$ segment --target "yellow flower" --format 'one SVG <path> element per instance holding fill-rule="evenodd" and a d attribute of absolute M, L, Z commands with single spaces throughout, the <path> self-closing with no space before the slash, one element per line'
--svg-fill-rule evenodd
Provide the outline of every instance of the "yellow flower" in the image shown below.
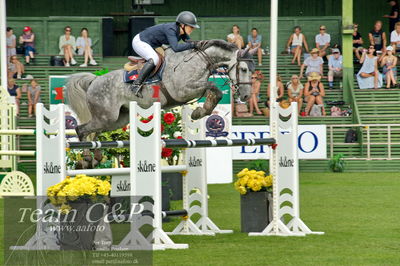
<path fill-rule="evenodd" d="M 245 168 L 241 170 L 237 175 L 238 178 L 240 178 L 244 176 L 249 171 L 248 168 Z"/>
<path fill-rule="evenodd" d="M 245 187 L 241 186 L 240 185 L 239 190 L 240 194 L 244 195 L 245 193 L 246 195 L 247 191 Z"/>
<path fill-rule="evenodd" d="M 70 208 L 72 207 L 66 204 L 62 204 L 60 208 L 61 213 L 64 214 L 68 214 L 72 208 Z"/>
<path fill-rule="evenodd" d="M 181 171 L 182 176 L 186 176 L 188 172 L 189 171 L 183 170 L 185 171 Z"/>

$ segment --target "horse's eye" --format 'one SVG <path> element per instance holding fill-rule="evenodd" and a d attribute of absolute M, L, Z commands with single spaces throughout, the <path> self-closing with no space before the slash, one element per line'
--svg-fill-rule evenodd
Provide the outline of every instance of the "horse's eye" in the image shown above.
<path fill-rule="evenodd" d="M 242 68 L 239 69 L 243 72 L 247 72 L 247 68 L 242 67 Z"/>

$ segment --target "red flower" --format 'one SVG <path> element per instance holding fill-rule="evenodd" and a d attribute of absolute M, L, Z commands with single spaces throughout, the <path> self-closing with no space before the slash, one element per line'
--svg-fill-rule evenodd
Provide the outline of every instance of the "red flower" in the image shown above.
<path fill-rule="evenodd" d="M 127 128 L 127 126 L 126 126 L 121 129 L 125 132 L 126 132 Z"/>
<path fill-rule="evenodd" d="M 163 124 L 161 124 L 161 132 L 163 132 L 165 128 Z"/>
<path fill-rule="evenodd" d="M 153 115 L 149 116 L 146 120 L 145 118 L 141 119 L 142 124 L 143 123 L 147 123 L 149 122 L 153 119 Z"/>
<path fill-rule="evenodd" d="M 183 139 L 183 137 L 182 136 L 178 136 L 177 139 Z"/>
<path fill-rule="evenodd" d="M 172 156 L 173 150 L 170 148 L 162 148 L 162 153 L 161 155 L 163 158 L 167 158 Z"/>
<path fill-rule="evenodd" d="M 173 123 L 175 121 L 175 117 L 173 113 L 165 113 L 164 116 L 164 122 L 169 125 Z"/>

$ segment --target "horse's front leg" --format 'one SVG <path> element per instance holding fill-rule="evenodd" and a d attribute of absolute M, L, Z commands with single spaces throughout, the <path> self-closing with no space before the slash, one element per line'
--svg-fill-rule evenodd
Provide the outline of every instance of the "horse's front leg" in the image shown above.
<path fill-rule="evenodd" d="M 208 82 L 206 88 L 207 92 L 206 100 L 203 106 L 204 107 L 199 107 L 194 110 L 191 115 L 191 119 L 197 120 L 211 114 L 214 109 L 222 98 L 222 92 L 217 88 L 213 82 Z"/>

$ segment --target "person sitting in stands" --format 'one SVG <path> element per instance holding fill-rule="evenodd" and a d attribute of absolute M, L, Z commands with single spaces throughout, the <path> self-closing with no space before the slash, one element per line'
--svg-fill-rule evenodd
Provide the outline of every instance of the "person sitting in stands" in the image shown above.
<path fill-rule="evenodd" d="M 252 88 L 251 97 L 249 101 L 249 110 L 250 114 L 253 114 L 253 112 L 255 109 L 257 114 L 262 114 L 262 113 L 259 108 L 258 104 L 260 87 L 261 87 L 261 83 L 264 78 L 263 74 L 258 70 L 253 73 L 251 78 L 252 80 Z"/>
<path fill-rule="evenodd" d="M 385 75 L 386 79 L 386 88 L 390 89 L 392 84 L 394 88 L 395 87 L 397 86 L 396 76 L 397 78 L 397 71 L 396 67 L 397 63 L 397 57 L 393 55 L 393 48 L 392 46 L 388 46 L 386 50 L 386 54 L 382 59 L 381 64 L 381 68 L 383 65 L 383 74 Z"/>
<path fill-rule="evenodd" d="M 362 44 L 363 44 L 363 40 L 361 35 L 358 30 L 359 26 L 358 24 L 353 24 L 353 51 L 358 60 L 362 59 L 361 58 L 360 51 L 361 53 L 363 49 Z"/>
<path fill-rule="evenodd" d="M 321 76 L 316 72 L 312 72 L 308 77 L 308 81 L 306 84 L 305 82 L 304 91 L 305 100 L 307 103 L 305 110 L 306 115 L 308 116 L 314 104 L 321 106 L 322 110 L 322 115 L 326 117 L 326 113 L 325 111 L 323 97 L 325 96 L 325 92 L 324 87 L 322 82 L 320 82 Z"/>
<path fill-rule="evenodd" d="M 94 59 L 93 57 L 92 42 L 91 38 L 89 37 L 89 33 L 87 28 L 82 28 L 81 31 L 81 36 L 77 38 L 76 45 L 76 46 L 78 50 L 78 55 L 84 55 L 84 63 L 79 67 L 87 67 L 88 62 L 89 60 L 90 65 L 97 65 L 97 63 Z"/>
<path fill-rule="evenodd" d="M 6 37 L 7 55 L 7 62 L 9 62 L 11 57 L 16 55 L 16 37 L 13 32 L 13 30 L 11 27 L 7 27 L 6 32 Z"/>
<path fill-rule="evenodd" d="M 371 45 L 368 50 L 364 49 L 361 58 L 360 63 L 362 63 L 362 66 L 360 70 L 357 75 L 357 79 L 359 88 L 362 89 L 372 88 L 379 89 L 382 85 L 382 76 L 379 72 L 377 63 L 378 59 L 375 55 L 375 48 Z"/>
<path fill-rule="evenodd" d="M 36 115 L 36 104 L 41 102 L 41 96 L 40 98 L 41 91 L 41 87 L 40 87 L 35 79 L 32 79 L 28 88 L 28 117 L 31 118 L 33 114 Z"/>
<path fill-rule="evenodd" d="M 317 72 L 320 75 L 324 74 L 323 73 L 323 60 L 319 55 L 319 51 L 317 48 L 313 48 L 310 53 L 312 55 L 306 59 L 303 63 L 301 67 L 299 76 L 301 80 L 303 77 L 304 69 L 307 65 L 306 72 L 306 76 L 313 72 Z"/>
<path fill-rule="evenodd" d="M 390 39 L 391 45 L 393 48 L 392 52 L 395 54 L 399 52 L 400 52 L 400 22 L 397 22 L 395 25 L 395 29 L 391 32 L 391 36 Z"/>
<path fill-rule="evenodd" d="M 21 79 L 25 71 L 24 65 L 19 61 L 16 55 L 10 57 L 10 61 L 8 65 L 8 77 L 10 78 Z"/>
<path fill-rule="evenodd" d="M 8 80 L 7 87 L 8 92 L 10 96 L 15 97 L 15 101 L 17 109 L 16 110 L 16 115 L 19 116 L 20 107 L 21 91 L 18 85 L 16 85 L 15 81 L 13 78 L 9 78 Z"/>
<path fill-rule="evenodd" d="M 243 38 L 240 34 L 240 29 L 238 25 L 233 25 L 232 30 L 232 34 L 231 32 L 228 36 L 227 34 L 227 40 L 228 42 L 236 44 L 239 49 L 241 49 L 244 47 L 244 43 Z"/>
<path fill-rule="evenodd" d="M 330 34 L 326 33 L 326 26 L 322 25 L 320 25 L 320 29 L 319 27 L 320 33 L 315 37 L 316 47 L 319 51 L 319 56 L 322 57 L 326 56 L 327 52 L 327 49 L 330 45 L 331 39 Z"/>
<path fill-rule="evenodd" d="M 304 44 L 304 46 L 307 53 L 309 52 L 308 43 L 307 45 L 306 39 L 303 33 L 301 33 L 301 27 L 297 25 L 294 29 L 294 33 L 290 36 L 288 41 L 287 44 L 287 49 L 293 54 L 293 58 L 291 63 L 294 64 L 296 60 L 300 67 L 301 63 L 302 48 Z"/>
<path fill-rule="evenodd" d="M 333 55 L 329 56 L 328 65 L 329 69 L 328 73 L 328 77 L 329 89 L 333 89 L 333 82 L 335 77 L 337 77 L 341 78 L 342 76 L 343 65 L 342 62 L 342 57 L 340 54 L 340 50 L 336 48 L 332 49 L 332 51 Z"/>
<path fill-rule="evenodd" d="M 283 85 L 281 77 L 278 75 L 277 74 L 276 87 L 277 85 L 276 96 L 275 94 L 277 103 L 278 102 L 283 98 L 284 94 L 284 85 Z M 269 82 L 267 91 L 267 95 L 268 101 L 267 99 L 266 105 L 269 109 L 270 107 L 270 99 L 269 101 L 271 89 L 271 85 Z"/>
<path fill-rule="evenodd" d="M 250 47 L 250 49 L 254 49 L 257 48 L 258 64 L 260 66 L 262 66 L 262 50 L 261 46 L 262 42 L 262 36 L 258 34 L 258 32 L 257 28 L 253 28 L 251 31 L 251 35 L 248 35 L 248 47 Z"/>
<path fill-rule="evenodd" d="M 299 77 L 296 75 L 292 75 L 291 79 L 286 85 L 289 98 L 290 101 L 293 102 L 297 102 L 298 106 L 298 113 L 300 114 L 303 102 L 302 95 L 303 97 L 303 88 L 304 88 L 300 81 Z"/>
<path fill-rule="evenodd" d="M 382 29 L 382 22 L 378 20 L 378 21 L 375 22 L 374 29 L 369 32 L 369 37 L 370 45 L 374 46 L 375 53 L 378 55 L 378 59 L 380 59 L 380 56 L 386 52 L 386 47 L 387 41 L 386 34 Z"/>
<path fill-rule="evenodd" d="M 25 61 L 28 66 L 32 60 L 33 63 L 35 57 L 34 56 L 35 51 L 36 53 L 35 46 L 35 35 L 32 31 L 32 28 L 28 26 L 25 26 L 23 30 L 23 35 L 20 36 L 19 40 L 20 44 L 24 44 L 25 54 Z"/>
<path fill-rule="evenodd" d="M 70 26 L 66 26 L 64 29 L 65 34 L 61 36 L 60 35 L 59 42 L 60 55 L 64 55 L 64 65 L 69 68 L 71 64 L 76 65 L 77 63 L 73 57 L 74 57 L 76 48 L 76 42 L 75 37 L 71 35 L 72 30 Z"/>

